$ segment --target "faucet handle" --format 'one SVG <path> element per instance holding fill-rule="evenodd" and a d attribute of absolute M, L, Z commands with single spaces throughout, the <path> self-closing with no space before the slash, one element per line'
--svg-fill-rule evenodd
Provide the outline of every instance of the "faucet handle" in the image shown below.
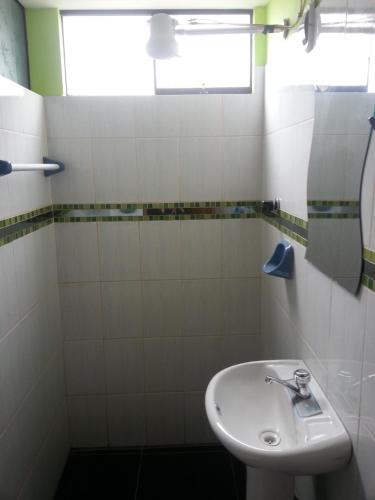
<path fill-rule="evenodd" d="M 306 370 L 302 368 L 300 368 L 294 371 L 294 373 L 295 383 L 296 381 L 297 386 L 306 386 L 311 380 L 311 374 Z"/>

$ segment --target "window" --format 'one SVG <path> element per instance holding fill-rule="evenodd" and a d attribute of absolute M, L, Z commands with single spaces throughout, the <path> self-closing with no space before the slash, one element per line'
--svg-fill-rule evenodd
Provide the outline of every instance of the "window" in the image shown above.
<path fill-rule="evenodd" d="M 149 36 L 149 21 L 153 12 L 72 12 L 62 13 L 67 95 L 144 95 L 190 93 L 251 93 L 251 61 L 252 41 L 250 33 L 237 33 L 227 29 L 236 24 L 251 24 L 251 11 L 207 11 L 174 13 L 166 11 L 187 31 L 191 33 L 199 29 L 199 34 L 177 34 L 176 39 L 179 46 L 179 57 L 162 61 L 155 61 L 146 54 L 146 46 Z M 204 21 L 204 25 L 188 25 L 188 20 L 194 18 Z"/>

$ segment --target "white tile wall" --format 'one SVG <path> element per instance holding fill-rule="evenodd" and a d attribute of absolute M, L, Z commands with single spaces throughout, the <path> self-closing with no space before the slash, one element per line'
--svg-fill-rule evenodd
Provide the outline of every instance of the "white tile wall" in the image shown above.
<path fill-rule="evenodd" d="M 259 167 L 262 162 L 262 154 L 263 136 L 238 136 L 236 137 L 224 137 L 222 143 L 222 153 L 223 157 L 222 162 L 223 190 L 222 195 L 224 200 L 229 201 L 237 199 L 246 200 L 255 200 L 259 198 L 261 183 L 261 170 Z"/>
<path fill-rule="evenodd" d="M 70 426 L 71 447 L 102 447 L 107 445 L 106 407 L 105 396 L 70 396 L 68 399 L 68 411 Z"/>
<path fill-rule="evenodd" d="M 182 244 L 182 277 L 186 279 L 199 278 L 210 278 L 221 277 L 222 262 L 221 258 L 222 254 L 221 244 L 222 222 L 217 220 L 199 221 L 186 220 L 181 222 Z"/>
<path fill-rule="evenodd" d="M 181 224 L 177 221 L 164 221 L 158 222 L 144 222 L 140 224 L 141 263 L 142 271 L 142 278 L 146 280 L 159 279 L 177 279 L 181 277 Z"/>
<path fill-rule="evenodd" d="M 123 138 L 92 138 L 92 156 L 93 176 L 95 188 L 95 203 L 105 203 L 111 200 L 118 202 L 125 200 L 129 203 L 138 202 L 138 183 L 135 139 Z"/>
<path fill-rule="evenodd" d="M 62 224 L 56 225 L 56 238 L 57 260 L 59 280 L 63 282 L 97 281 L 99 277 L 99 266 L 97 228 L 96 223 L 81 224 L 75 223 L 70 225 Z"/>
<path fill-rule="evenodd" d="M 101 292 L 99 283 L 79 283 L 77 284 L 68 284 L 60 286 L 60 298 L 63 334 L 66 340 L 81 340 L 87 338 L 103 338 L 103 314 L 101 304 Z"/>
<path fill-rule="evenodd" d="M 146 445 L 161 445 L 167 443 L 173 443 L 178 444 L 184 442 L 184 397 L 183 393 L 164 393 L 160 394 L 148 394 L 145 398 L 146 424 Z"/>
<path fill-rule="evenodd" d="M 56 224 L 57 252 L 65 345 L 65 366 L 73 442 L 81 446 L 150 444 L 211 441 L 212 435 L 207 427 L 203 404 L 204 391 L 210 377 L 224 365 L 258 357 L 260 324 L 260 222 L 256 220 L 191 221 Z M 258 199 L 261 182 L 263 94 L 262 69 L 256 72 L 258 93 L 252 95 L 236 96 L 166 96 L 131 98 L 46 98 L 50 150 L 68 163 L 65 178 L 53 180 L 54 202 L 148 202 Z M 90 413 L 93 425 L 87 431 L 81 426 Z M 68 123 L 76 118 L 78 122 L 71 129 Z M 105 436 L 103 419 L 109 431 Z"/>
<path fill-rule="evenodd" d="M 310 481 L 297 481 L 298 497 L 302 500 L 319 500 L 323 496 L 330 500 L 372 500 L 375 488 L 370 469 L 371 455 L 374 451 L 374 428 L 375 404 L 371 395 L 371 372 L 374 359 L 373 352 L 375 294 L 364 287 L 356 298 L 321 273 L 304 259 L 305 248 L 293 241 L 295 252 L 295 272 L 292 281 L 278 280 L 266 276 L 262 276 L 262 353 L 265 358 L 295 357 L 304 359 L 336 408 L 350 435 L 353 445 L 353 457 L 349 466 L 342 471 L 318 479 L 313 489 Z M 311 89 L 304 87 L 277 88 L 271 66 L 267 71 L 263 184 L 263 197 L 282 197 L 282 209 L 306 220 L 306 184 L 314 114 L 314 95 Z M 333 145 L 354 130 L 362 132 L 357 120 L 366 115 L 373 105 L 373 95 L 364 95 L 359 105 L 353 103 L 358 96 L 338 94 L 333 97 L 342 103 L 331 117 L 328 104 L 332 96 L 319 93 L 318 98 L 323 101 L 315 117 L 325 129 Z M 375 174 L 372 148 L 365 173 L 362 205 L 364 244 L 371 247 L 374 223 L 374 184 Z M 276 242 L 286 237 L 264 221 L 262 231 L 262 253 L 265 259 L 271 255 Z M 368 125 L 364 124 L 363 133 L 368 133 Z M 289 55 L 285 46 L 284 59 Z M 343 184 L 342 192 L 348 188 Z"/>
<path fill-rule="evenodd" d="M 136 143 L 139 185 L 139 201 L 152 203 L 180 200 L 180 163 L 179 158 L 180 144 L 178 138 L 169 137 L 167 138 L 149 138 L 137 139 Z M 122 199 L 128 199 L 124 195 Z M 107 199 L 112 199 L 108 196 Z"/>
<path fill-rule="evenodd" d="M 66 390 L 68 395 L 86 395 L 105 394 L 104 363 L 104 355 L 103 342 L 96 340 L 88 340 L 86 341 L 65 342 L 64 347 L 65 370 L 66 378 Z"/>
<path fill-rule="evenodd" d="M 50 225 L 0 248 L 0 457 L 0 497 L 5 499 L 46 500 L 52 498 L 68 452 L 67 417 L 65 408 L 59 300 L 57 286 L 57 276 L 54 227 Z M 26 163 L 40 162 L 47 151 L 43 99 L 36 95 L 8 81 L 9 87 L 13 87 L 17 96 L 0 96 L 0 159 Z M 52 204 L 50 180 L 39 173 L 16 173 L 0 179 L 0 220 Z M 6 81 L 0 76 L 1 83 Z"/>
<path fill-rule="evenodd" d="M 120 223 L 114 222 L 98 223 L 98 237 L 100 261 L 100 277 L 102 281 L 114 281 L 128 279 L 140 279 L 140 246 L 139 229 L 138 225 L 130 222 L 124 222 Z"/>
<path fill-rule="evenodd" d="M 257 191 L 260 185 L 261 159 L 261 143 L 263 131 L 263 68 L 255 68 L 256 93 L 249 95 L 206 95 L 131 97 L 45 97 L 47 116 L 49 154 L 66 163 L 65 175 L 52 178 L 54 203 L 210 201 L 259 198 Z M 4 188 L 5 196 L 9 197 L 8 190 Z"/>
<path fill-rule="evenodd" d="M 141 282 L 130 281 L 130 282 L 102 283 L 101 287 L 102 291 L 103 311 L 103 316 L 105 328 L 105 336 L 109 338 L 138 337 L 142 335 L 142 305 Z"/>
<path fill-rule="evenodd" d="M 220 137 L 188 137 L 181 139 L 180 145 L 180 157 L 181 161 L 180 170 L 180 179 L 181 199 L 189 201 L 210 200 L 222 200 L 222 176 L 223 164 L 222 141 Z"/>
<path fill-rule="evenodd" d="M 146 439 L 145 410 L 144 396 L 141 394 L 128 394 L 124 395 L 112 395 L 107 397 L 108 431 L 108 442 L 109 446 L 138 446 L 144 444 Z"/>
<path fill-rule="evenodd" d="M 202 410 L 204 390 L 211 376 L 222 367 L 259 357 L 260 345 L 260 220 L 212 220 L 153 222 L 98 223 L 101 279 L 87 274 L 85 268 L 87 262 L 95 262 L 96 247 L 94 223 L 56 224 L 62 248 L 77 238 L 76 246 L 87 245 L 86 249 L 91 255 L 69 265 L 70 257 L 60 267 L 62 318 L 65 341 L 65 370 L 73 441 L 81 446 L 98 446 L 97 442 L 104 442 L 103 417 L 108 429 L 107 441 L 110 445 L 163 444 L 212 440 Z M 92 419 L 92 427 L 80 435 L 86 411 L 96 412 Z M 167 402 L 164 408 L 151 409 L 153 399 Z M 230 260 L 230 244 L 236 248 L 231 257 L 238 261 L 235 266 Z M 185 398 L 194 398 L 192 409 L 185 403 Z M 170 406 L 172 399 L 180 405 L 178 411 Z M 166 423 L 177 418 L 171 429 L 165 428 Z M 140 275 L 136 271 L 139 261 L 141 270 Z M 135 431 L 130 435 L 127 426 Z M 130 409 L 132 400 L 136 406 Z M 102 408 L 106 407 L 105 418 Z"/>
<path fill-rule="evenodd" d="M 126 339 L 122 340 L 109 340 L 104 342 L 105 358 L 105 371 L 107 392 L 110 394 L 138 393 L 144 392 L 144 362 L 142 341 L 137 339 Z"/>
<path fill-rule="evenodd" d="M 165 336 L 172 337 L 180 336 L 185 322 L 181 312 L 186 308 L 183 293 L 183 283 L 179 280 L 162 280 L 158 281 L 143 281 L 142 286 L 142 307 L 143 311 L 147 311 L 147 314 L 143 314 L 143 331 L 145 337 L 161 337 Z"/>

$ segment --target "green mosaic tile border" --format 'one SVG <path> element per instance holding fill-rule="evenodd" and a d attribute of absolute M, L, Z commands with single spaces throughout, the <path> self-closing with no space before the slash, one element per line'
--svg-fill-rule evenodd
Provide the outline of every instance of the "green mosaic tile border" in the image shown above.
<path fill-rule="evenodd" d="M 177 202 L 155 203 L 110 203 L 88 204 L 56 204 L 53 206 L 54 210 L 81 210 L 98 209 L 96 210 L 105 209 L 162 209 L 171 208 L 169 209 L 178 208 L 220 208 L 240 206 L 247 207 L 253 207 L 259 209 L 261 208 L 261 201 L 211 201 L 209 202 Z"/>
<path fill-rule="evenodd" d="M 267 217 L 263 214 L 259 214 L 266 222 L 270 224 L 295 241 L 307 247 L 308 240 L 286 227 L 281 223 L 275 220 L 271 217 Z M 277 213 L 280 218 L 290 222 L 299 226 L 307 230 L 308 228 L 308 222 L 294 216 L 285 212 L 279 210 Z M 361 284 L 375 293 L 375 280 L 371 277 L 363 273 L 361 279 Z M 363 259 L 371 264 L 375 265 L 375 251 L 365 248 L 364 247 L 363 254 Z"/>
<path fill-rule="evenodd" d="M 155 215 L 133 216 L 104 216 L 82 217 L 77 217 L 55 216 L 53 220 L 57 223 L 68 223 L 91 222 L 120 222 L 127 221 L 131 222 L 154 221 L 168 221 L 191 220 L 214 220 L 237 219 L 251 219 L 258 218 L 258 214 L 255 213 L 251 214 L 202 214 L 180 215 Z"/>
<path fill-rule="evenodd" d="M 374 292 L 375 292 L 375 280 L 365 274 L 362 274 L 361 283 L 361 284 L 369 289 Z"/>
<path fill-rule="evenodd" d="M 364 248 L 363 253 L 363 259 L 370 263 L 375 265 L 375 251 L 369 250 L 371 249 Z"/>
<path fill-rule="evenodd" d="M 290 238 L 306 247 L 308 240 L 299 234 L 284 225 L 282 221 L 284 220 L 308 231 L 308 222 L 291 214 L 280 210 L 276 212 L 278 220 L 261 213 L 261 201 L 239 201 L 213 202 L 188 202 L 136 204 L 119 203 L 97 204 L 62 204 L 50 205 L 0 221 L 0 229 L 4 229 L 17 224 L 29 221 L 29 225 L 14 231 L 0 239 L 0 247 L 18 239 L 53 223 L 80 222 L 103 222 L 126 221 L 166 221 L 187 220 L 240 219 L 261 218 Z M 30 219 L 45 215 L 51 212 L 71 210 L 130 209 L 215 208 L 226 208 L 235 206 L 250 207 L 254 208 L 253 213 L 241 213 L 181 214 L 129 216 L 104 216 L 82 217 L 67 217 L 63 215 L 56 215 L 34 223 Z M 375 292 L 375 279 L 363 273 L 361 281 L 363 285 Z M 363 260 L 375 266 L 375 251 L 365 248 L 363 252 Z M 331 206 L 340 202 L 319 202 L 315 204 L 325 204 Z M 357 206 L 357 202 L 344 202 L 346 206 Z M 352 214 L 343 214 L 349 216 Z M 338 214 L 342 218 L 342 214 Z"/>
<path fill-rule="evenodd" d="M 263 217 L 264 220 L 271 225 L 279 230 L 284 234 L 306 247 L 307 247 L 307 239 L 304 238 L 300 235 L 292 231 L 288 228 L 281 224 L 275 220 L 269 217 Z"/>
<path fill-rule="evenodd" d="M 314 213 L 310 212 L 309 215 L 309 219 L 358 219 L 361 217 L 360 216 L 359 212 L 355 213 Z"/>
<path fill-rule="evenodd" d="M 278 216 L 302 228 L 307 230 L 308 228 L 308 222 L 291 214 L 288 213 L 281 210 L 277 211 Z"/>
<path fill-rule="evenodd" d="M 22 222 L 24 222 L 35 217 L 39 216 L 52 211 L 54 206 L 50 205 L 22 214 L 6 219 L 0 220 L 0 229 Z"/>
<path fill-rule="evenodd" d="M 307 206 L 319 206 L 340 207 L 358 207 L 361 203 L 357 201 L 349 201 L 321 200 L 308 200 L 307 204 L 309 205 Z"/>
<path fill-rule="evenodd" d="M 42 221 L 34 224 L 28 227 L 15 232 L 5 237 L 0 239 L 0 247 L 1 247 L 14 241 L 18 239 L 45 227 L 53 223 L 54 222 L 52 217 Z"/>

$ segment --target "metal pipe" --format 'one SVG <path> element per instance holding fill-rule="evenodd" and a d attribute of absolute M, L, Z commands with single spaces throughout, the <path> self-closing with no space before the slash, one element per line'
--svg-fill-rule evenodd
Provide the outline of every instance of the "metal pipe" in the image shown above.
<path fill-rule="evenodd" d="M 246 27 L 230 28 L 214 28 L 186 29 L 176 28 L 175 33 L 179 35 L 190 35 L 223 34 L 243 34 L 256 33 L 260 34 L 273 33 L 278 33 L 283 32 L 287 29 L 289 29 L 289 26 L 271 25 L 265 25 L 260 24 L 256 25 L 250 25 Z"/>
<path fill-rule="evenodd" d="M 12 162 L 12 171 L 52 171 L 57 170 L 61 167 L 57 164 L 13 164 Z"/>

